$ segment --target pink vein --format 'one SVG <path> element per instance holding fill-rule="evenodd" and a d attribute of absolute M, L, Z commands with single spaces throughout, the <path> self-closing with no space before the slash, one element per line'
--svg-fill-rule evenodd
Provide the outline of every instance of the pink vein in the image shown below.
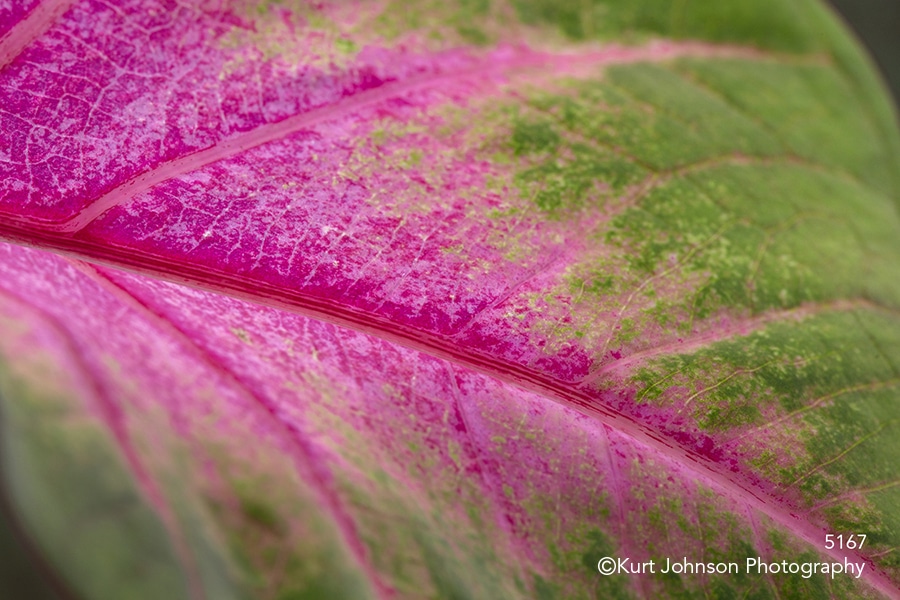
<path fill-rule="evenodd" d="M 619 555 L 629 557 L 635 555 L 628 543 L 628 522 L 625 504 L 625 493 L 626 487 L 623 476 L 620 472 L 616 460 L 614 446 L 611 434 L 612 428 L 604 424 L 599 428 L 603 433 L 606 444 L 606 461 L 608 466 L 611 483 L 610 487 L 615 495 L 618 525 L 619 548 L 617 548 Z M 642 596 L 647 596 L 645 583 L 643 577 L 631 577 L 632 586 L 636 583 Z"/>
<path fill-rule="evenodd" d="M 759 552 L 764 555 L 767 561 L 771 561 L 771 550 L 768 543 L 764 539 L 760 531 L 759 524 L 753 510 L 749 506 L 745 504 L 747 518 L 751 529 L 756 546 Z M 776 598 L 776 600 L 780 600 L 778 589 L 774 582 L 770 573 L 766 570 L 766 579 Z"/>
<path fill-rule="evenodd" d="M 264 419 L 273 424 L 280 437 L 291 446 L 291 458 L 299 477 L 317 493 L 320 506 L 327 507 L 352 555 L 375 588 L 379 598 L 392 597 L 393 590 L 374 569 L 352 519 L 343 507 L 337 493 L 319 470 L 315 468 L 309 449 L 277 414 L 277 409 L 272 403 L 254 392 L 233 373 L 220 365 L 220 363 L 172 322 L 152 309 L 128 290 L 91 265 L 75 259 L 68 259 L 73 266 L 128 307 L 161 329 L 225 381 L 233 389 L 249 400 L 248 405 L 258 408 Z"/>
<path fill-rule="evenodd" d="M 63 344 L 72 363 L 86 383 L 99 408 L 101 416 L 114 436 L 117 446 L 123 454 L 143 496 L 155 510 L 167 531 L 185 570 L 190 591 L 190 597 L 196 600 L 206 599 L 195 558 L 177 522 L 177 518 L 151 473 L 143 463 L 133 444 L 121 409 L 110 397 L 108 392 L 93 374 L 76 342 L 72 333 L 52 314 L 27 302 L 12 291 L 0 288 L 0 293 L 26 309 L 35 313 L 58 337 Z"/>
<path fill-rule="evenodd" d="M 74 0 L 45 0 L 37 6 L 23 19 L 3 36 L 0 40 L 0 71 L 8 65 L 27 47 L 36 39 L 45 33 L 70 6 Z"/>
<path fill-rule="evenodd" d="M 226 138 L 206 149 L 165 162 L 124 182 L 96 199 L 72 216 L 62 221 L 46 221 L 9 216 L 39 225 L 47 231 L 74 233 L 82 229 L 102 214 L 165 181 L 249 150 L 327 121 L 341 118 L 364 108 L 417 91 L 461 81 L 501 80 L 507 75 L 535 69 L 549 70 L 556 74 L 576 75 L 602 66 L 648 61 L 663 61 L 685 56 L 708 57 L 761 57 L 762 53 L 743 47 L 719 46 L 697 42 L 677 42 L 660 41 L 645 46 L 627 47 L 612 45 L 596 51 L 577 54 L 550 54 L 521 48 L 490 57 L 475 66 L 391 83 L 347 97 L 337 102 Z"/>
<path fill-rule="evenodd" d="M 805 304 L 792 309 L 771 311 L 749 318 L 736 321 L 726 326 L 714 329 L 671 343 L 657 346 L 642 352 L 638 352 L 594 370 L 581 380 L 580 385 L 586 386 L 611 373 L 626 369 L 660 356 L 683 354 L 687 354 L 720 341 L 724 341 L 740 336 L 745 336 L 761 329 L 772 322 L 794 320 L 798 321 L 818 313 L 830 311 L 847 311 L 864 308 L 875 309 L 873 303 L 864 299 L 841 299 L 830 302 L 814 304 Z"/>

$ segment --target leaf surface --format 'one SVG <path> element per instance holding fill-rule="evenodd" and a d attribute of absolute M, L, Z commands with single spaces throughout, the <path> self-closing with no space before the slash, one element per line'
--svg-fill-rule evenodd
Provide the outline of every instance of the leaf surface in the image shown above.
<path fill-rule="evenodd" d="M 0 7 L 10 27 L 0 33 L 0 236 L 62 255 L 4 245 L 2 270 L 4 476 L 9 495 L 54 566 L 82 597 L 186 598 L 427 597 L 896 597 L 898 586 L 897 386 L 900 381 L 898 135 L 893 113 L 867 63 L 829 14 L 815 2 L 595 2 L 572 8 L 536 1 L 301 4 L 49 2 Z M 598 575 L 602 556 L 709 561 L 849 560 L 866 564 L 860 578 L 784 575 Z M 868 534 L 863 549 L 825 551 L 825 533 Z"/>

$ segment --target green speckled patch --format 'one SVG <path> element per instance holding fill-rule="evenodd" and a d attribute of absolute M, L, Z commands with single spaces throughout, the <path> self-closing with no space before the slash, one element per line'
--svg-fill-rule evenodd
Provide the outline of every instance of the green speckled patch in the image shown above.
<path fill-rule="evenodd" d="M 679 412 L 692 416 L 701 427 L 721 434 L 720 443 L 739 450 L 756 470 L 777 483 L 781 494 L 800 494 L 809 508 L 829 519 L 836 531 L 868 532 L 872 545 L 885 551 L 900 544 L 900 531 L 890 503 L 897 500 L 895 456 L 900 452 L 896 403 L 900 389 L 900 335 L 894 311 L 861 305 L 827 309 L 804 319 L 774 323 L 749 336 L 718 342 L 696 353 L 653 359 L 632 377 L 639 401 L 671 406 Z M 885 566 L 897 564 L 891 552 L 885 554 Z"/>
<path fill-rule="evenodd" d="M 900 284 L 894 275 L 900 252 L 893 240 L 900 221 L 887 190 L 890 184 L 883 162 L 857 155 L 858 163 L 846 159 L 853 147 L 869 147 L 875 124 L 862 112 L 842 110 L 849 102 L 847 79 L 828 65 L 739 59 L 711 61 L 692 59 L 665 65 L 616 66 L 597 79 L 568 80 L 521 92 L 515 104 L 485 107 L 484 125 L 466 123 L 463 138 L 492 163 L 497 188 L 517 191 L 521 203 L 493 213 L 491 217 L 513 229 L 532 206 L 552 220 L 575 223 L 584 230 L 582 258 L 566 266 L 565 281 L 550 293 L 522 291 L 508 301 L 508 314 L 540 315 L 521 324 L 524 330 L 547 336 L 546 353 L 576 337 L 602 364 L 608 352 L 637 352 L 648 335 L 670 338 L 692 332 L 696 323 L 727 309 L 750 314 L 809 303 L 864 296 L 891 306 L 900 298 Z M 719 91 L 719 87 L 734 88 L 717 74 L 752 73 L 761 82 L 752 89 L 795 88 L 802 99 L 786 100 L 781 95 L 750 109 L 739 100 Z M 529 256 L 527 236 L 515 242 L 505 237 L 510 260 L 527 261 Z M 783 121 L 792 124 L 786 129 L 773 125 Z"/>
<path fill-rule="evenodd" d="M 447 45 L 455 43 L 470 44 L 480 46 L 495 42 L 501 34 L 499 23 L 503 15 L 508 15 L 510 11 L 498 0 L 462 0 L 452 3 L 429 0 L 413 3 L 397 1 L 387 2 L 378 14 L 365 22 L 365 26 L 369 27 L 389 40 L 404 36 L 411 30 L 426 32 L 426 39 L 432 44 Z"/>

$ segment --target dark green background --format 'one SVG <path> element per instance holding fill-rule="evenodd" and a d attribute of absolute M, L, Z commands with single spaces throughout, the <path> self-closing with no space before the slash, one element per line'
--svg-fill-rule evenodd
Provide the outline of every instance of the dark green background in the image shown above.
<path fill-rule="evenodd" d="M 831 0 L 831 4 L 841 13 L 872 53 L 893 93 L 895 100 L 900 99 L 900 0 Z"/>

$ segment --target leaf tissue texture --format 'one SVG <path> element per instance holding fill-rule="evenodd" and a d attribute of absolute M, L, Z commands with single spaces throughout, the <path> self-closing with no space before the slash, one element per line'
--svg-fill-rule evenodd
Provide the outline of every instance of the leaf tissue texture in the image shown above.
<path fill-rule="evenodd" d="M 0 274 L 0 472 L 5 499 L 44 562 L 74 599 L 250 600 L 434 598 L 899 598 L 900 589 L 900 136 L 892 109 L 867 60 L 829 12 L 813 0 L 620 0 L 292 1 L 0 0 Z M 596 563 L 606 555 L 644 561 L 738 562 L 740 573 L 599 574 Z M 768 562 L 855 562 L 864 566 L 859 576 L 746 573 L 748 556 Z M 866 534 L 864 547 L 826 549 L 825 534 Z"/>

